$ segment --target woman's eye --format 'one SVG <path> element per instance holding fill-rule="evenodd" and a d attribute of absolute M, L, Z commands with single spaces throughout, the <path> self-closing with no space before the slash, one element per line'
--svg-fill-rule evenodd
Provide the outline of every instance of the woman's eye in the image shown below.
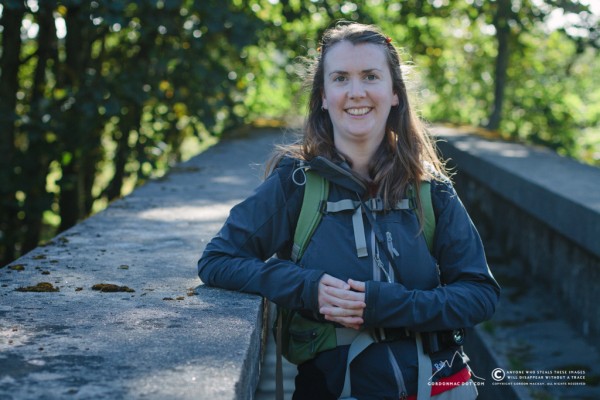
<path fill-rule="evenodd" d="M 335 83 L 336 82 L 342 82 L 346 80 L 346 77 L 341 75 L 334 78 Z"/>
<path fill-rule="evenodd" d="M 368 74 L 366 77 L 367 80 L 372 81 L 377 79 L 377 76 L 374 74 Z"/>

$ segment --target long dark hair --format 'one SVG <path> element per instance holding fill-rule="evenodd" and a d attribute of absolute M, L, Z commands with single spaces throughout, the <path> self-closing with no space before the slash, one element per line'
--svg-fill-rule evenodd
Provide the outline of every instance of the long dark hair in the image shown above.
<path fill-rule="evenodd" d="M 393 92 L 398 96 L 399 105 L 391 108 L 387 121 L 385 136 L 369 163 L 369 174 L 373 182 L 379 189 L 385 206 L 389 208 L 403 198 L 409 184 L 414 186 L 417 197 L 421 181 L 432 179 L 438 174 L 447 175 L 443 164 L 437 154 L 435 146 L 410 104 L 398 52 L 391 39 L 385 35 L 375 26 L 356 23 L 339 23 L 324 32 L 318 54 L 308 66 L 307 81 L 310 87 L 310 96 L 308 104 L 308 116 L 304 125 L 301 141 L 290 145 L 281 146 L 269 165 L 273 166 L 281 157 L 290 156 L 308 161 L 317 156 L 324 156 L 334 161 L 342 159 L 352 163 L 335 149 L 333 135 L 333 127 L 329 114 L 322 110 L 322 96 L 324 89 L 324 61 L 330 49 L 339 42 L 347 41 L 355 45 L 368 43 L 381 46 L 384 50 L 392 78 Z M 422 221 L 422 213 L 419 206 L 418 214 Z"/>

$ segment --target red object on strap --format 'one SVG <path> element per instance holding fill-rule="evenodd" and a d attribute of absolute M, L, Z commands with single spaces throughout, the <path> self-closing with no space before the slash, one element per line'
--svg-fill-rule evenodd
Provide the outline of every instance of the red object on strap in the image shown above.
<path fill-rule="evenodd" d="M 431 383 L 431 395 L 434 396 L 457 387 L 465 383 L 471 378 L 471 374 L 467 366 L 456 373 L 447 377 L 440 378 L 439 380 Z M 409 395 L 407 400 L 417 400 L 417 395 Z"/>

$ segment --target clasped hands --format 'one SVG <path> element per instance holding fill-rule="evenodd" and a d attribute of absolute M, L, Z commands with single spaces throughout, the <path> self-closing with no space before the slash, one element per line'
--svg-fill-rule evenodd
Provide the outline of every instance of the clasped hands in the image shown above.
<path fill-rule="evenodd" d="M 325 273 L 319 282 L 318 291 L 319 312 L 323 315 L 326 320 L 340 324 L 346 327 L 358 330 L 363 323 L 363 313 L 366 306 L 365 299 L 365 283 L 360 281 L 355 281 L 350 279 L 346 282 Z"/>

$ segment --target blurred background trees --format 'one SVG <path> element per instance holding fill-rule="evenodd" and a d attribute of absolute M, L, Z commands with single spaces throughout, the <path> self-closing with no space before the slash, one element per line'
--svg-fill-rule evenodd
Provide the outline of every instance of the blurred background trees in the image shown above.
<path fill-rule="evenodd" d="M 486 127 L 504 138 L 543 144 L 563 154 L 600 166 L 600 88 L 596 77 L 600 75 L 598 26 L 600 13 L 589 0 L 369 0 L 359 1 L 305 0 L 164 0 L 112 1 L 2 0 L 0 10 L 0 267 L 102 207 L 150 178 L 162 175 L 169 166 L 191 156 L 226 132 L 259 121 L 283 121 L 303 115 L 301 83 L 296 74 L 300 57 L 316 55 L 320 33 L 338 19 L 379 24 L 405 52 L 403 61 L 411 67 L 415 101 L 425 120 Z"/>

